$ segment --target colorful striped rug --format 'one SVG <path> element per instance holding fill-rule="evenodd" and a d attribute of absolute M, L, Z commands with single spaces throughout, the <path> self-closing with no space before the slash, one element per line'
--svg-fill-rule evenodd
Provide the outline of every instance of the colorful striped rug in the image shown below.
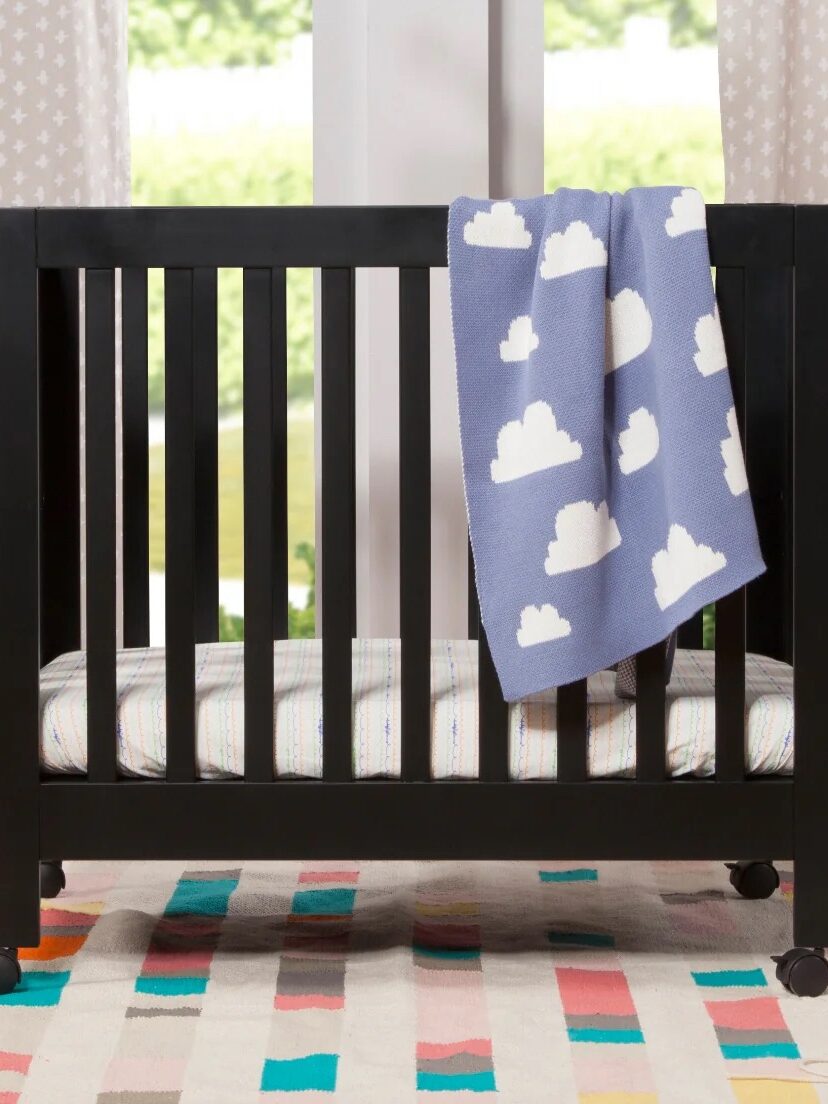
<path fill-rule="evenodd" d="M 811 1104 L 828 1101 L 828 999 L 794 999 L 776 983 L 768 956 L 790 946 L 791 864 L 781 864 L 783 889 L 768 901 L 750 902 L 735 895 L 720 864 L 428 863 L 193 863 L 67 863 L 67 890 L 55 902 L 44 902 L 42 946 L 23 952 L 24 985 L 0 1001 L 0 1104 L 228 1104 L 341 1101 L 363 1104 L 483 1101 L 536 1104 Z"/>

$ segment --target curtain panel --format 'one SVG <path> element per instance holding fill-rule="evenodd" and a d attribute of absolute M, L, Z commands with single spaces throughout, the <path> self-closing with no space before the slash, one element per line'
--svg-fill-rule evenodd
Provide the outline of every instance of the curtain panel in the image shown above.
<path fill-rule="evenodd" d="M 720 95 L 726 175 L 726 199 L 731 202 L 828 202 L 828 5 L 820 0 L 718 0 L 718 22 Z"/>

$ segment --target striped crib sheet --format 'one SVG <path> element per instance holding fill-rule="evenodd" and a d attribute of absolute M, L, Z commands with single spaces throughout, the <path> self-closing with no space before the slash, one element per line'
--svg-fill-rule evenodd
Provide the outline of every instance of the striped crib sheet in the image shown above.
<path fill-rule="evenodd" d="M 316 778 L 322 775 L 322 654 L 320 639 L 274 642 L 274 770 L 281 776 Z M 362 639 L 353 641 L 353 765 L 356 778 L 400 775 L 400 643 L 390 639 Z M 241 777 L 244 769 L 244 723 L 243 644 L 213 643 L 196 647 L 197 758 L 200 777 L 209 779 Z M 477 642 L 438 640 L 432 642 L 432 773 L 434 778 L 475 778 L 478 770 Z M 163 648 L 121 649 L 117 659 L 118 764 L 124 776 L 157 777 L 164 774 L 166 738 L 165 657 Z M 668 765 L 671 775 L 712 775 L 714 767 L 714 653 L 679 649 L 668 694 Z M 791 773 L 793 765 L 793 671 L 788 665 L 751 654 L 746 657 L 746 766 L 751 773 Z M 78 774 L 86 772 L 86 653 L 73 651 L 55 658 L 41 671 L 41 763 L 50 772 Z M 635 702 L 616 698 L 613 671 L 602 671 L 588 679 L 589 771 L 591 777 L 629 777 L 635 773 Z M 557 776 L 556 691 L 547 691 L 510 706 L 510 776 L 517 781 Z"/>

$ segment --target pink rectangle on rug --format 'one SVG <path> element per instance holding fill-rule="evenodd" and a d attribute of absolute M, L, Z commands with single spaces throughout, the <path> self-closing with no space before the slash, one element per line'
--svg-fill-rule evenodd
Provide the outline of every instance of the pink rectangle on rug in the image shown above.
<path fill-rule="evenodd" d="M 654 1089 L 653 1079 L 646 1053 L 643 1047 L 582 1043 L 572 1045 L 572 1064 L 580 1099 L 589 1094 L 620 1094 L 651 1093 Z M 620 1099 L 610 1095 L 609 1099 Z"/>
<path fill-rule="evenodd" d="M 291 1011 L 309 1009 L 338 1010 L 343 1009 L 345 1004 L 344 997 L 318 994 L 285 995 L 277 994 L 274 1001 L 274 1006 L 277 1010 L 286 1011 Z"/>
<path fill-rule="evenodd" d="M 420 988 L 418 979 L 417 1008 L 416 1018 L 417 1028 L 417 1038 L 424 1041 L 450 1043 L 460 1039 L 489 1038 L 491 1034 L 482 984 L 461 1000 L 447 999 L 446 993 L 438 988 Z M 481 975 L 476 975 L 479 982 Z"/>
<path fill-rule="evenodd" d="M 164 1058 L 156 1055 L 145 1058 L 117 1058 L 112 1060 L 103 1079 L 102 1092 L 178 1092 L 182 1086 L 189 1058 Z"/>
<path fill-rule="evenodd" d="M 564 967 L 555 969 L 561 998 L 565 1013 L 571 1015 L 591 1015 L 596 1014 L 629 1016 L 637 1014 L 624 973 L 616 970 L 592 970 Z"/>
<path fill-rule="evenodd" d="M 758 997 L 739 1000 L 709 1001 L 704 1002 L 713 1022 L 716 1026 L 739 1029 L 774 1030 L 772 1029 L 788 1030 L 776 997 Z"/>
<path fill-rule="evenodd" d="M 78 927 L 89 928 L 99 918 L 97 913 L 62 910 L 53 908 L 43 908 L 41 912 L 41 927 Z"/>
<path fill-rule="evenodd" d="M 0 1071 L 20 1073 L 25 1075 L 27 1073 L 32 1060 L 31 1055 L 0 1051 Z"/>
<path fill-rule="evenodd" d="M 171 975 L 180 974 L 187 975 L 190 971 L 197 970 L 209 971 L 213 957 L 213 950 L 201 950 L 166 952 L 155 949 L 149 951 L 144 961 L 141 973 L 145 975 Z"/>
<path fill-rule="evenodd" d="M 312 883 L 316 884 L 331 883 L 354 884 L 358 883 L 359 872 L 355 870 L 333 870 L 329 871 L 323 870 L 317 871 L 301 871 L 298 880 L 301 883 Z"/>
<path fill-rule="evenodd" d="M 448 1043 L 418 1042 L 416 1049 L 416 1058 L 421 1059 L 443 1059 L 462 1053 L 485 1057 L 492 1057 L 492 1044 L 490 1039 L 480 1038 L 466 1040 Z"/>

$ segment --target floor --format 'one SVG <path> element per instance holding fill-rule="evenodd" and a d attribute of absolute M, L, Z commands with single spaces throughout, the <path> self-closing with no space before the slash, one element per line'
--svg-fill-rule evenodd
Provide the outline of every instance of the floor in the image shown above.
<path fill-rule="evenodd" d="M 794 999 L 777 984 L 768 956 L 790 947 L 791 864 L 779 863 L 783 886 L 769 901 L 749 902 L 735 895 L 720 864 L 419 863 L 67 863 L 68 888 L 56 901 L 44 902 L 42 947 L 24 953 L 25 986 L 0 1001 L 0 1104 L 183 1104 L 344 1101 L 356 1104 L 490 1100 L 514 1104 L 627 1104 L 731 1102 L 742 1104 L 828 1102 L 828 999 Z"/>

